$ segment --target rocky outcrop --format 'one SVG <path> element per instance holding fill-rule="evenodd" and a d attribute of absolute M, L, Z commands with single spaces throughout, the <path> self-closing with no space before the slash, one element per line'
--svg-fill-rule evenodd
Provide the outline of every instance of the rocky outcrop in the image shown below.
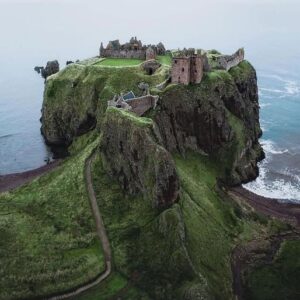
<path fill-rule="evenodd" d="M 45 86 L 43 107 L 42 110 L 42 126 L 41 130 L 47 143 L 53 145 L 59 145 L 68 146 L 72 141 L 74 136 L 80 135 L 92 129 L 96 126 L 96 109 L 98 98 L 98 91 L 94 84 L 85 84 L 80 78 L 81 74 L 84 80 L 84 68 L 72 63 L 64 70 L 48 79 Z M 65 76 L 70 72 L 76 72 L 77 76 L 69 78 Z"/>
<path fill-rule="evenodd" d="M 214 152 L 233 139 L 233 133 L 229 124 L 226 118 L 226 110 L 223 103 L 213 91 L 202 91 L 201 86 L 194 88 L 187 87 L 178 85 L 168 90 L 161 96 L 154 119 L 158 125 L 165 145 L 168 150 L 172 152 L 177 151 L 183 154 L 186 150 L 191 150 L 203 152 L 209 154 Z"/>
<path fill-rule="evenodd" d="M 75 63 L 67 66 L 58 73 L 48 78 L 45 85 L 43 106 L 42 111 L 42 132 L 47 142 L 51 144 L 69 145 L 75 136 L 85 133 L 96 126 L 97 121 L 102 120 L 107 106 L 107 101 L 113 98 L 114 95 L 130 90 L 134 91 L 135 95 L 140 96 L 142 93 L 138 86 L 142 82 L 150 88 L 165 80 L 167 70 L 158 70 L 153 76 L 146 76 L 139 66 L 126 68 L 109 68 L 94 63 L 91 65 L 79 64 Z"/>
<path fill-rule="evenodd" d="M 39 74 L 41 74 L 41 75 L 45 80 L 50 76 L 59 72 L 59 64 L 57 60 L 53 60 L 55 61 L 48 61 L 46 65 L 46 67 L 41 67 L 37 66 L 33 69 Z"/>
<path fill-rule="evenodd" d="M 190 86 L 177 85 L 169 88 L 162 94 L 154 119 L 158 126 L 166 148 L 172 152 L 176 151 L 182 154 L 189 150 L 198 151 L 223 160 L 222 164 L 227 182 L 234 185 L 254 179 L 258 174 L 257 162 L 264 156 L 258 140 L 261 134 L 259 123 L 259 111 L 256 72 L 248 62 L 243 62 L 239 67 L 233 68 L 231 73 L 220 71 L 208 73 L 200 85 Z"/>
<path fill-rule="evenodd" d="M 179 182 L 174 163 L 171 155 L 165 148 L 161 146 L 161 139 L 158 131 L 155 125 L 151 119 L 139 118 L 128 112 L 115 108 L 111 107 L 107 109 L 102 129 L 100 149 L 104 167 L 110 176 L 116 179 L 122 186 L 123 190 L 133 194 L 141 193 L 146 199 L 151 201 L 153 206 L 160 209 L 169 207 L 177 201 L 179 192 Z"/>

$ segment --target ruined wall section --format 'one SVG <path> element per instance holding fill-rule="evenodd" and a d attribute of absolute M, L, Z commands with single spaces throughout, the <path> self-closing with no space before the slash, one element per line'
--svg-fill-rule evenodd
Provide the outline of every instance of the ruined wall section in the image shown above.
<path fill-rule="evenodd" d="M 244 56 L 245 56 L 243 47 L 237 51 L 237 52 L 232 55 L 221 55 L 214 58 L 214 66 L 216 69 L 227 70 L 227 71 L 236 66 L 241 62 L 244 60 Z"/>
<path fill-rule="evenodd" d="M 189 85 L 188 84 L 190 83 L 190 58 L 188 57 L 177 57 L 179 58 L 174 58 L 173 61 L 171 72 L 172 83 Z"/>
<path fill-rule="evenodd" d="M 202 57 L 198 56 L 192 56 L 190 59 L 190 83 L 194 83 L 197 84 L 201 82 L 203 75 L 203 67 L 204 69 Z"/>
<path fill-rule="evenodd" d="M 137 114 L 138 116 L 142 116 L 144 113 L 153 108 L 154 110 L 155 108 L 159 97 L 157 96 L 148 95 L 144 96 L 125 101 L 131 108 L 133 112 Z"/>

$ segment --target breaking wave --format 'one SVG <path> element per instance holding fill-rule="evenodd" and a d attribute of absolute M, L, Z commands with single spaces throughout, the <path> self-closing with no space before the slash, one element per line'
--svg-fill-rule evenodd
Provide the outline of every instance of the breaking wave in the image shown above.
<path fill-rule="evenodd" d="M 270 104 L 272 103 L 260 103 L 260 108 L 264 108 L 272 105 Z"/>
<path fill-rule="evenodd" d="M 279 149 L 275 144 L 275 143 L 269 140 L 262 140 L 261 143 L 263 147 L 266 154 L 266 159 L 259 164 L 259 168 L 260 172 L 259 176 L 256 180 L 244 185 L 245 188 L 259 195 L 270 198 L 274 198 L 283 200 L 291 202 L 300 203 L 300 175 L 296 174 L 291 170 L 287 168 L 278 172 L 274 172 L 278 175 L 274 180 L 274 173 L 268 169 L 273 159 L 282 154 L 289 153 L 288 149 Z M 285 178 L 279 178 L 281 177 L 287 177 Z"/>
<path fill-rule="evenodd" d="M 274 97 L 274 93 L 275 94 L 283 96 L 290 95 L 290 96 L 295 95 L 299 95 L 300 93 L 300 82 L 296 81 L 297 80 L 286 79 L 278 75 L 262 74 L 260 74 L 260 77 L 265 78 L 269 78 L 274 79 L 280 82 L 282 87 L 278 88 L 260 87 L 260 94 L 265 94 L 262 92 L 271 93 Z"/>
<path fill-rule="evenodd" d="M 287 153 L 290 151 L 287 149 L 279 149 L 275 144 L 275 143 L 270 140 L 261 140 L 261 143 L 266 154 L 282 154 Z"/>

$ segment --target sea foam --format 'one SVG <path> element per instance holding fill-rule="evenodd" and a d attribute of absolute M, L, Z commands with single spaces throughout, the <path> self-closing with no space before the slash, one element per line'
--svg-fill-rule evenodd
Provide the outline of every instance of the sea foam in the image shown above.
<path fill-rule="evenodd" d="M 269 140 L 262 140 L 261 143 L 266 154 L 266 158 L 259 165 L 259 169 L 260 173 L 258 178 L 256 180 L 244 185 L 245 188 L 259 195 L 270 198 L 274 198 L 287 201 L 292 202 L 300 203 L 300 176 L 293 171 L 286 168 L 281 173 L 291 178 L 292 179 L 288 181 L 283 179 L 279 179 L 271 180 L 269 177 L 269 171 L 268 166 L 272 163 L 272 159 L 274 159 L 274 156 L 282 154 L 289 152 L 289 149 L 280 149 L 273 141 Z"/>

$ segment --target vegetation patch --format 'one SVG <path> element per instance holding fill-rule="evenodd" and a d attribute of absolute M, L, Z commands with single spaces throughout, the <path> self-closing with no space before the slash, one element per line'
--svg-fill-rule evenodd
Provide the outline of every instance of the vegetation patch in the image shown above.
<path fill-rule="evenodd" d="M 140 64 L 144 61 L 137 59 L 133 59 L 111 58 L 107 58 L 96 64 L 103 66 L 121 67 L 124 66 L 135 66 Z"/>
<path fill-rule="evenodd" d="M 0 285 L 0 299 L 28 299 L 65 291 L 92 280 L 104 270 L 104 260 L 101 247 L 96 236 L 94 219 L 91 210 L 85 184 L 84 171 L 85 160 L 98 143 L 97 139 L 63 163 L 60 167 L 13 192 L 0 195 L 0 205 L 1 209 L 0 222 L 0 260 L 1 264 L 0 273 L 1 278 Z"/>
<path fill-rule="evenodd" d="M 247 290 L 246 299 L 253 300 L 266 300 L 264 299 L 280 300 L 284 299 L 291 300 L 298 299 L 300 294 L 299 278 L 300 278 L 300 240 L 292 240 L 290 241 L 284 241 L 281 245 L 272 262 L 258 266 L 247 276 Z"/>
<path fill-rule="evenodd" d="M 153 122 L 152 119 L 144 117 L 139 117 L 135 114 L 126 110 L 113 107 L 108 107 L 106 113 L 111 115 L 110 116 L 114 115 L 113 116 L 113 118 L 127 120 L 125 119 L 129 119 L 131 121 L 135 123 L 133 124 L 143 127 L 151 127 L 153 126 Z"/>
<path fill-rule="evenodd" d="M 155 58 L 159 61 L 158 62 L 164 65 L 171 66 L 172 64 L 172 59 L 171 55 L 160 55 Z"/>

